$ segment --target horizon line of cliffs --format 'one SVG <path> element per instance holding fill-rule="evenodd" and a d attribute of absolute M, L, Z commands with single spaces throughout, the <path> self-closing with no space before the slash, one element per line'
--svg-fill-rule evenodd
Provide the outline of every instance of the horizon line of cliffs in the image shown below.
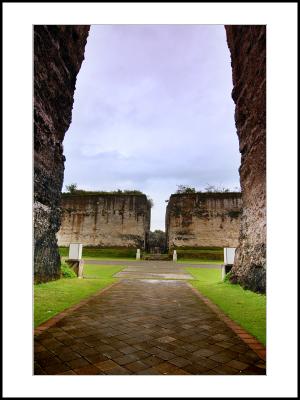
<path fill-rule="evenodd" d="M 61 226 L 57 234 L 58 246 L 67 246 L 72 242 L 81 242 L 84 246 L 97 247 L 125 247 L 140 248 L 148 251 L 148 241 L 150 229 L 151 213 L 151 203 L 145 194 L 133 193 L 128 194 L 121 193 L 89 192 L 87 193 L 63 193 L 61 201 Z M 240 192 L 225 192 L 199 193 L 177 193 L 170 196 L 166 210 L 166 242 L 168 250 L 174 247 L 236 247 L 238 242 L 242 201 Z"/>

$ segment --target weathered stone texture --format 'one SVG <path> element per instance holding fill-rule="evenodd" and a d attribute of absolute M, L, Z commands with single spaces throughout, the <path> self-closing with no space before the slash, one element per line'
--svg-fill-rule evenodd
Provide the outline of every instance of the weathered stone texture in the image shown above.
<path fill-rule="evenodd" d="M 97 195 L 64 194 L 61 201 L 62 213 L 61 227 L 57 235 L 59 246 L 68 246 L 72 242 L 79 242 L 86 246 L 109 247 L 130 247 L 146 249 L 150 228 L 150 220 L 151 208 L 146 195 L 115 195 L 111 194 Z"/>
<path fill-rule="evenodd" d="M 266 286 L 266 26 L 239 26 L 226 26 L 227 40 L 231 55 L 233 79 L 233 86 L 232 97 L 236 105 L 235 118 L 241 156 L 240 179 L 243 196 L 243 211 L 241 223 L 241 233 L 233 270 L 233 278 L 245 287 L 255 291 L 265 292 Z"/>
<path fill-rule="evenodd" d="M 242 205 L 240 193 L 194 193 L 189 194 L 172 194 L 167 205 L 166 218 L 166 225 L 167 245 L 169 249 L 176 247 L 237 247 L 238 241 L 241 209 Z"/>
<path fill-rule="evenodd" d="M 59 228 L 59 206 L 64 170 L 63 141 L 65 133 L 71 122 L 71 116 L 76 79 L 84 57 L 84 51 L 89 29 L 89 26 L 43 26 L 35 25 L 34 30 L 34 277 L 36 282 L 47 281 L 59 277 L 60 269 L 60 260 L 57 247 L 56 234 Z"/>

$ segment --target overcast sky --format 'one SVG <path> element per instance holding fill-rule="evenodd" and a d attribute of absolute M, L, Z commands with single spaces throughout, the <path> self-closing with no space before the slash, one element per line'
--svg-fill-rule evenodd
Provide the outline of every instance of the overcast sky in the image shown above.
<path fill-rule="evenodd" d="M 64 185 L 76 182 L 79 188 L 95 190 L 139 189 L 154 200 L 151 221 L 151 230 L 164 229 L 166 201 L 177 189 L 177 184 L 190 185 L 199 190 L 209 184 L 220 185 L 233 189 L 239 185 L 238 169 L 240 162 L 240 157 L 234 119 L 234 104 L 231 98 L 232 80 L 229 51 L 227 46 L 224 25 L 93 25 L 90 31 L 85 52 L 85 59 L 77 78 L 75 97 L 71 124 L 64 141 L 64 152 L 66 157 Z"/>

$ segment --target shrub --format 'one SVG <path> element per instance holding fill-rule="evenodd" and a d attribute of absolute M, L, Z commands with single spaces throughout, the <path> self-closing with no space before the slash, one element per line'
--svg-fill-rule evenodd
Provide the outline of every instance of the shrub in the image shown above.
<path fill-rule="evenodd" d="M 70 268 L 67 264 L 63 263 L 62 262 L 61 269 L 61 277 L 64 278 L 74 278 L 76 277 L 76 273 L 74 272 L 72 268 Z"/>
<path fill-rule="evenodd" d="M 66 185 L 66 188 L 67 192 L 74 194 L 76 191 L 77 193 L 77 185 L 76 183 L 72 183 L 68 185 Z"/>

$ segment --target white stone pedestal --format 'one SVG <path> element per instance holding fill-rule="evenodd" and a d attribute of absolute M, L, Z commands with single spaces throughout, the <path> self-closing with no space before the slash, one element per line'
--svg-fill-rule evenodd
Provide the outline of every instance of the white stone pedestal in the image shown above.
<path fill-rule="evenodd" d="M 173 262 L 177 262 L 177 253 L 175 249 L 173 252 Z"/>
<path fill-rule="evenodd" d="M 136 256 L 136 260 L 140 260 L 140 249 L 137 249 Z"/>

